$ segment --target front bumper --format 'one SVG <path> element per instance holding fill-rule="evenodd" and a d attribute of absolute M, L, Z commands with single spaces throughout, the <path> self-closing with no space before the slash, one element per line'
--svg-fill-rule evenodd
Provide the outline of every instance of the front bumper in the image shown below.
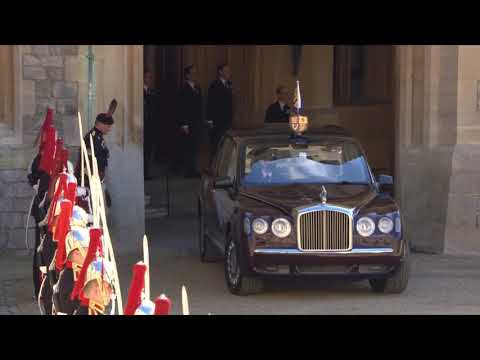
<path fill-rule="evenodd" d="M 355 248 L 350 251 L 340 252 L 306 252 L 295 249 L 279 249 L 266 248 L 262 249 L 255 249 L 252 258 L 251 269 L 253 273 L 265 275 L 283 275 L 287 274 L 300 275 L 330 275 L 353 276 L 386 275 L 399 265 L 403 258 L 399 252 L 392 248 Z"/>

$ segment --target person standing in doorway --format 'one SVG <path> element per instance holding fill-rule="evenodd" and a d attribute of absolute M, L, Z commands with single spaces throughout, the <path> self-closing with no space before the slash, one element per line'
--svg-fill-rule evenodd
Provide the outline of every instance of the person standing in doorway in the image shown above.
<path fill-rule="evenodd" d="M 150 166 L 152 159 L 152 154 L 156 149 L 155 142 L 155 138 L 158 128 L 158 110 L 159 106 L 158 102 L 159 98 L 158 93 L 153 87 L 153 73 L 147 70 L 144 73 L 144 177 L 146 181 L 152 179 L 150 171 Z"/>
<path fill-rule="evenodd" d="M 201 134 L 203 119 L 203 103 L 201 87 L 196 81 L 196 69 L 194 65 L 190 65 L 184 69 L 184 82 L 180 90 L 178 98 L 178 103 L 179 125 L 181 130 L 182 140 L 182 149 L 183 153 L 182 161 L 185 172 L 185 177 L 199 177 L 197 163 L 199 148 L 201 141 Z"/>
<path fill-rule="evenodd" d="M 290 108 L 288 104 L 288 95 L 289 97 L 288 89 L 284 86 L 279 86 L 276 91 L 277 101 L 269 106 L 266 112 L 265 123 L 289 123 L 290 112 Z"/>
<path fill-rule="evenodd" d="M 207 114 L 207 119 L 211 129 L 211 138 L 212 154 L 214 154 L 219 142 L 225 133 L 232 127 L 233 117 L 233 97 L 230 67 L 226 64 L 222 64 L 217 67 L 217 78 L 211 84 L 208 91 Z"/>

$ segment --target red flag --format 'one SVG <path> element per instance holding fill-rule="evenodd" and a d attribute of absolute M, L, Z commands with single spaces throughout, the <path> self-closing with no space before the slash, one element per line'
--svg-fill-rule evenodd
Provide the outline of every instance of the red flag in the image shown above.
<path fill-rule="evenodd" d="M 133 271 L 133 275 L 129 290 L 127 303 L 124 310 L 124 315 L 134 315 L 135 311 L 141 303 L 141 295 L 144 288 L 145 280 L 145 273 L 147 269 L 146 265 L 142 262 L 138 262 L 138 263 L 134 265 Z"/>
<path fill-rule="evenodd" d="M 76 298 L 82 298 L 83 292 L 84 283 L 88 268 L 91 263 L 95 258 L 98 249 L 102 249 L 101 238 L 103 233 L 101 228 L 90 228 L 89 235 L 90 233 L 90 241 L 86 256 L 80 273 L 76 282 L 73 290 L 71 296 L 72 301 Z"/>
<path fill-rule="evenodd" d="M 171 308 L 172 305 L 170 299 L 163 294 L 162 295 L 156 298 L 154 302 L 155 304 L 155 315 L 169 315 Z"/>
<path fill-rule="evenodd" d="M 53 239 L 57 242 L 56 265 L 56 269 L 60 272 L 62 270 L 65 264 L 66 260 L 66 253 L 65 240 L 66 236 L 70 229 L 70 223 L 72 212 L 73 206 L 71 200 L 63 200 L 60 205 L 61 209 L 58 222 L 56 227 L 55 232 Z"/>

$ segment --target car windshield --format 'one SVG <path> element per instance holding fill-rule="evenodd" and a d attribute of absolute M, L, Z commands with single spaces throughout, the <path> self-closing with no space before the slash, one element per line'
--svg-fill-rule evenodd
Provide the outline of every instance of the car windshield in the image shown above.
<path fill-rule="evenodd" d="M 263 186 L 301 184 L 363 184 L 367 185 L 371 183 L 370 175 L 366 159 L 355 142 L 345 139 L 321 139 L 312 141 L 308 146 L 300 147 L 289 144 L 268 145 L 259 143 L 247 145 L 245 149 L 245 163 L 242 182 L 242 186 Z"/>

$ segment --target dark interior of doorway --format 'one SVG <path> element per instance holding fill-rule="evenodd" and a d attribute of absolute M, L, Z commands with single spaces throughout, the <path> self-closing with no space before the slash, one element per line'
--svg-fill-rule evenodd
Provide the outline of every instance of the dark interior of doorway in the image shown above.
<path fill-rule="evenodd" d="M 172 167 L 177 161 L 175 154 L 180 154 L 179 141 L 179 130 L 177 125 L 176 110 L 175 106 L 177 93 L 182 81 L 182 47 L 171 45 L 147 46 L 144 55 L 145 63 L 143 67 L 153 73 L 154 81 L 154 86 L 158 94 L 159 108 L 159 113 L 157 118 L 160 123 L 159 130 L 155 137 L 154 156 L 153 158 L 157 165 Z"/>

